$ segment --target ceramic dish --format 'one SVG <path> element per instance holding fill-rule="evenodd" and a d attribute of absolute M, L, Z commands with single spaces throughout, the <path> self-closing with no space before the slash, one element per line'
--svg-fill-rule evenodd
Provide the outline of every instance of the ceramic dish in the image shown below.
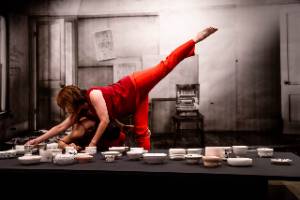
<path fill-rule="evenodd" d="M 203 156 L 202 159 L 204 167 L 217 167 L 221 165 L 222 163 L 222 158 L 215 156 Z"/>
<path fill-rule="evenodd" d="M 273 164 L 280 165 L 288 165 L 292 164 L 292 160 L 291 159 L 287 159 L 278 158 L 274 159 L 271 159 L 271 163 Z"/>
<path fill-rule="evenodd" d="M 70 154 L 57 154 L 53 159 L 53 163 L 59 165 L 69 165 L 74 163 L 75 156 Z"/>
<path fill-rule="evenodd" d="M 8 150 L 4 151 L 0 151 L 0 159 L 3 159 L 12 158 L 16 157 L 17 151 L 15 150 Z"/>
<path fill-rule="evenodd" d="M 93 158 L 93 156 L 89 154 L 85 153 L 77 153 L 79 154 L 75 155 L 75 160 L 76 160 L 80 163 L 84 163 L 91 162 Z"/>
<path fill-rule="evenodd" d="M 143 159 L 146 163 L 151 164 L 160 164 L 164 163 L 167 158 L 167 154 L 165 153 L 147 153 L 143 154 Z"/>
<path fill-rule="evenodd" d="M 273 152 L 274 152 L 273 148 L 257 148 L 257 152 L 260 158 L 261 157 L 272 157 L 273 156 Z"/>
<path fill-rule="evenodd" d="M 169 150 L 169 154 L 186 154 L 186 149 L 180 148 L 170 148 Z"/>
<path fill-rule="evenodd" d="M 228 158 L 227 161 L 228 164 L 232 166 L 252 166 L 253 160 L 250 158 Z"/>
<path fill-rule="evenodd" d="M 140 160 L 142 157 L 144 153 L 144 150 L 131 150 L 127 152 L 127 157 L 128 155 L 129 160 Z"/>
<path fill-rule="evenodd" d="M 198 164 L 200 161 L 202 157 L 202 155 L 196 154 L 187 154 L 186 156 L 185 154 L 186 163 L 191 164 Z"/>
<path fill-rule="evenodd" d="M 42 157 L 38 155 L 27 155 L 19 157 L 18 158 L 19 162 L 22 164 L 27 165 L 36 164 L 40 163 L 40 161 Z"/>

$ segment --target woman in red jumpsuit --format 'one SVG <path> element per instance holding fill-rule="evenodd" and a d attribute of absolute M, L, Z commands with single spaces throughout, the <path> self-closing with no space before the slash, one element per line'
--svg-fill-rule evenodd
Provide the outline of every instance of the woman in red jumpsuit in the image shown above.
<path fill-rule="evenodd" d="M 150 132 L 148 128 L 148 94 L 152 88 L 170 72 L 180 62 L 186 58 L 194 55 L 195 44 L 204 39 L 217 30 L 216 28 L 210 27 L 200 32 L 192 39 L 183 44 L 177 48 L 164 60 L 154 67 L 141 71 L 136 72 L 119 80 L 118 82 L 111 85 L 100 87 L 93 87 L 87 90 L 82 90 L 75 86 L 66 86 L 60 91 L 57 97 L 57 102 L 60 107 L 70 115 L 61 123 L 53 127 L 46 133 L 35 139 L 29 141 L 27 144 L 37 144 L 73 126 L 72 133 L 61 140 L 59 144 L 62 148 L 68 145 L 75 145 L 74 141 L 88 135 L 89 141 L 86 145 L 91 146 L 97 146 L 100 142 L 100 138 L 110 134 L 108 130 L 104 135 L 105 130 L 110 126 L 111 122 L 115 122 L 119 126 L 121 131 L 116 137 L 106 141 L 102 141 L 102 145 L 109 146 L 121 145 L 125 141 L 125 136 L 122 130 L 129 127 L 120 123 L 117 120 L 133 114 L 134 123 L 133 130 L 137 146 L 143 147 L 148 150 L 150 149 Z M 89 130 L 95 128 L 93 133 L 88 134 Z"/>

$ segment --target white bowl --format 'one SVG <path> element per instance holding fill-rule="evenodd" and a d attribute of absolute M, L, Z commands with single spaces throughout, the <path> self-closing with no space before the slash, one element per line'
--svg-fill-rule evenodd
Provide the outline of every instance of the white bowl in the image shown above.
<path fill-rule="evenodd" d="M 77 153 L 79 154 L 75 155 L 75 160 L 76 160 L 80 163 L 86 163 L 92 161 L 93 157 L 92 155 L 85 153 Z"/>
<path fill-rule="evenodd" d="M 174 160 L 184 160 L 185 159 L 185 155 L 187 154 L 169 154 L 169 159 Z"/>
<path fill-rule="evenodd" d="M 132 150 L 127 152 L 127 157 L 128 155 L 129 160 L 138 160 L 142 158 L 144 151 L 145 150 Z"/>
<path fill-rule="evenodd" d="M 0 151 L 0 159 L 12 158 L 16 157 L 17 151 L 15 150 L 7 150 L 5 151 Z"/>
<path fill-rule="evenodd" d="M 169 150 L 169 154 L 186 154 L 186 149 L 182 148 L 170 148 Z"/>
<path fill-rule="evenodd" d="M 85 152 L 91 155 L 95 155 L 97 152 L 97 147 L 89 146 L 91 147 L 85 147 Z"/>
<path fill-rule="evenodd" d="M 248 146 L 232 146 L 232 150 L 235 155 L 238 156 L 245 156 L 243 155 L 247 154 L 248 150 Z"/>
<path fill-rule="evenodd" d="M 144 148 L 142 147 L 130 147 L 130 151 L 136 151 L 134 150 L 140 151 L 144 151 Z"/>
<path fill-rule="evenodd" d="M 53 156 L 51 151 L 49 150 L 39 149 L 39 154 L 41 157 L 41 162 L 52 162 Z"/>
<path fill-rule="evenodd" d="M 224 147 L 214 146 L 210 146 L 212 147 L 205 147 L 205 156 L 218 156 L 216 157 L 224 158 L 225 156 L 225 151 Z"/>
<path fill-rule="evenodd" d="M 66 165 L 73 164 L 74 162 L 75 156 L 71 154 L 57 154 L 53 159 L 53 163 L 59 165 Z"/>
<path fill-rule="evenodd" d="M 203 149 L 201 148 L 188 148 L 187 150 L 187 154 L 197 154 L 201 155 L 203 151 Z"/>
<path fill-rule="evenodd" d="M 204 156 L 202 157 L 203 165 L 206 167 L 217 167 L 221 165 L 222 163 L 222 158 L 215 156 Z"/>
<path fill-rule="evenodd" d="M 195 164 L 199 163 L 200 159 L 201 161 L 202 155 L 198 154 L 187 154 L 186 156 L 185 154 L 186 163 L 191 164 Z"/>
<path fill-rule="evenodd" d="M 143 155 L 143 159 L 146 163 L 151 164 L 160 164 L 164 163 L 167 158 L 167 154 L 165 153 L 144 153 Z"/>
<path fill-rule="evenodd" d="M 228 164 L 232 166 L 251 166 L 253 162 L 254 161 L 250 158 L 228 158 L 227 161 Z"/>
<path fill-rule="evenodd" d="M 36 155 L 26 155 L 24 156 L 18 157 L 19 162 L 22 164 L 27 165 L 40 163 L 41 157 L 42 156 Z"/>
<path fill-rule="evenodd" d="M 257 152 L 260 157 L 272 157 L 273 156 L 273 152 L 274 152 L 273 148 L 257 148 Z"/>
<path fill-rule="evenodd" d="M 46 148 L 49 149 L 57 149 L 58 147 L 58 143 L 48 143 L 50 144 L 46 144 Z"/>
<path fill-rule="evenodd" d="M 118 151 L 103 151 L 105 152 L 101 152 L 101 153 L 104 159 L 106 155 L 111 155 L 115 157 L 116 158 L 123 156 L 121 155 L 123 154 Z"/>
<path fill-rule="evenodd" d="M 17 154 L 24 154 L 25 153 L 25 149 L 24 145 L 15 145 L 15 149 Z"/>

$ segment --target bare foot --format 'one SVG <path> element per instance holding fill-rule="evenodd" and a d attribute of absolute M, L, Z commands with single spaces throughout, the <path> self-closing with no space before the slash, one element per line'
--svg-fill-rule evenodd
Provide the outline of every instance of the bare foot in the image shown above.
<path fill-rule="evenodd" d="M 195 43 L 196 43 L 203 40 L 204 39 L 210 35 L 218 30 L 219 29 L 212 27 L 208 27 L 210 28 L 207 28 L 197 34 L 194 39 Z"/>

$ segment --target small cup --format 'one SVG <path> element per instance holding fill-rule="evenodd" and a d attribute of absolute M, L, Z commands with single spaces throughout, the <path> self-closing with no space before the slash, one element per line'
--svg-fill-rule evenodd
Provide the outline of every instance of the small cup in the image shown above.
<path fill-rule="evenodd" d="M 91 146 L 87 147 L 85 147 L 85 152 L 91 155 L 93 155 L 97 153 L 97 147 Z"/>
<path fill-rule="evenodd" d="M 105 155 L 104 158 L 105 156 L 105 161 L 108 162 L 114 162 L 115 158 L 115 155 Z"/>
<path fill-rule="evenodd" d="M 32 151 L 34 146 L 32 145 L 24 145 L 24 154 L 27 155 L 32 155 Z"/>

